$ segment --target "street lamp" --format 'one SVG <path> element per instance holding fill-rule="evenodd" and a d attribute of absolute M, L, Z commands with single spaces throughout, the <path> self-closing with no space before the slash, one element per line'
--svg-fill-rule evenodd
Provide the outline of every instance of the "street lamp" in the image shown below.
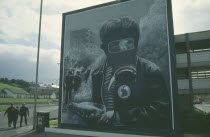
<path fill-rule="evenodd" d="M 37 56 L 36 71 L 36 82 L 35 89 L 34 100 L 34 104 L 33 119 L 33 129 L 36 129 L 37 123 L 36 121 L 37 117 L 36 111 L 37 101 L 37 94 L 38 80 L 38 76 L 39 62 L 39 58 L 40 44 L 41 29 L 42 10 L 42 2 L 43 4 L 42 0 L 41 0 L 40 5 L 40 12 L 39 27 L 38 41 Z"/>

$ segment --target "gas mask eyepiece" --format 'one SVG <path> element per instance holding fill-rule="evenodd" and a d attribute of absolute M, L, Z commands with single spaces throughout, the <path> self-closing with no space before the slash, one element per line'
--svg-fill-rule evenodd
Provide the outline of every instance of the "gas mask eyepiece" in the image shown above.
<path fill-rule="evenodd" d="M 134 38 L 124 38 L 126 39 L 116 40 L 112 41 L 108 43 L 108 52 L 112 54 L 114 53 L 118 53 L 131 50 L 135 48 Z"/>

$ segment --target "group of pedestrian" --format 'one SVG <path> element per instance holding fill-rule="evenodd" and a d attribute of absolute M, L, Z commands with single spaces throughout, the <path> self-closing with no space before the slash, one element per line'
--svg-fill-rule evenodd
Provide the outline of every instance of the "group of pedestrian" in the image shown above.
<path fill-rule="evenodd" d="M 76 71 L 75 75 L 73 70 L 68 70 L 67 73 L 65 80 L 66 86 L 66 103 L 65 101 L 66 105 L 70 99 L 71 100 L 72 91 L 77 92 L 79 88 L 81 85 L 82 80 L 80 71 Z"/>
<path fill-rule="evenodd" d="M 17 121 L 19 116 L 20 116 L 20 127 L 22 127 L 22 122 L 24 116 L 25 121 L 25 125 L 27 125 L 27 116 L 29 116 L 29 110 L 27 106 L 26 106 L 24 102 L 21 107 L 20 106 L 20 110 L 18 106 L 15 107 L 17 108 L 14 107 L 12 103 L 11 102 L 9 109 L 8 107 L 4 114 L 4 117 L 7 113 L 8 121 L 8 125 L 10 128 L 12 123 L 13 123 L 13 127 L 16 128 Z"/>

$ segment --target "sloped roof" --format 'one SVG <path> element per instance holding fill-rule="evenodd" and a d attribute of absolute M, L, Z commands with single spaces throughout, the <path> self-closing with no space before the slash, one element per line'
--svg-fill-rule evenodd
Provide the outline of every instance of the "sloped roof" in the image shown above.
<path fill-rule="evenodd" d="M 6 89 L 11 91 L 12 93 L 17 94 L 24 94 L 28 95 L 29 93 L 26 91 L 22 89 L 18 89 L 8 88 L 6 88 L 2 90 L 5 90 Z"/>

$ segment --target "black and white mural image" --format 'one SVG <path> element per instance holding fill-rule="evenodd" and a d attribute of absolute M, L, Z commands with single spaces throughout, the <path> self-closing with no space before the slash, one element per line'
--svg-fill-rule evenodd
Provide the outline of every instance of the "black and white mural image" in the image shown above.
<path fill-rule="evenodd" d="M 128 130 L 137 129 L 149 129 L 172 130 L 174 125 L 173 111 L 173 91 L 170 84 L 171 79 L 169 55 L 170 51 L 168 39 L 167 12 L 167 0 L 131 0 L 128 1 L 78 12 L 68 13 L 64 14 L 63 37 L 62 76 L 61 112 L 61 124 L 67 124 L 90 128 L 115 129 L 125 128 Z"/>

